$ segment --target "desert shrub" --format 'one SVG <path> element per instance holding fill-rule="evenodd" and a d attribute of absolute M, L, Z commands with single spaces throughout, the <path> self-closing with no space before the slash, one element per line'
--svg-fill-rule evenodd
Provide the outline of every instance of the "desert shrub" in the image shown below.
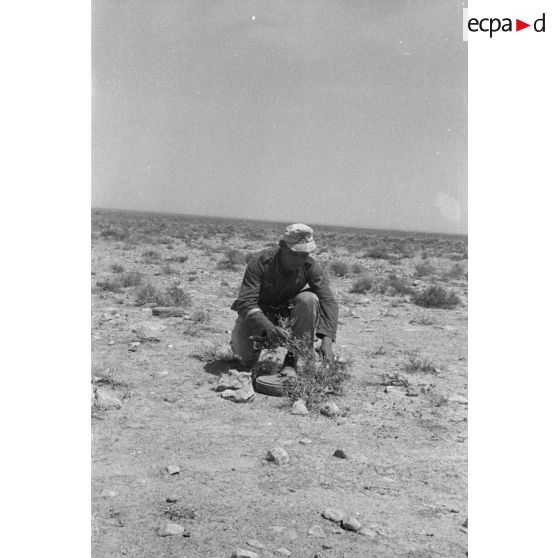
<path fill-rule="evenodd" d="M 388 372 L 380 375 L 379 384 L 385 386 L 396 386 L 409 387 L 409 382 L 407 378 L 401 374 L 397 372 Z"/>
<path fill-rule="evenodd" d="M 161 273 L 165 275 L 172 275 L 177 273 L 176 269 L 172 267 L 169 263 L 167 263 L 161 267 Z"/>
<path fill-rule="evenodd" d="M 218 262 L 217 267 L 219 269 L 229 269 L 235 271 L 243 264 L 246 263 L 246 255 L 241 251 L 237 249 L 231 248 L 226 252 L 224 257 Z"/>
<path fill-rule="evenodd" d="M 100 288 L 103 291 L 118 293 L 122 291 L 122 287 L 121 283 L 118 278 L 112 278 L 96 282 L 96 286 Z"/>
<path fill-rule="evenodd" d="M 124 267 L 122 265 L 115 263 L 116 264 L 112 264 L 111 269 L 114 273 L 121 273 L 124 271 Z"/>
<path fill-rule="evenodd" d="M 358 263 L 354 263 L 351 268 L 352 273 L 356 274 L 360 274 L 364 272 L 366 268 L 362 265 Z"/>
<path fill-rule="evenodd" d="M 417 372 L 431 374 L 438 374 L 438 371 L 431 359 L 426 357 L 422 357 L 416 353 L 412 353 L 408 355 L 408 360 L 405 362 L 404 367 L 405 371 L 409 373 L 415 373 Z"/>
<path fill-rule="evenodd" d="M 161 306 L 171 306 L 186 307 L 190 305 L 191 301 L 191 296 L 178 286 L 173 286 L 163 291 L 159 290 L 151 284 L 147 284 L 137 290 L 136 297 L 136 305 L 153 304 Z"/>
<path fill-rule="evenodd" d="M 142 259 L 144 263 L 152 264 L 153 263 L 159 263 L 161 259 L 161 256 L 159 252 L 152 250 L 148 250 L 142 253 Z"/>
<path fill-rule="evenodd" d="M 331 271 L 337 276 L 342 277 L 348 274 L 350 270 L 349 265 L 345 262 L 341 260 L 334 260 L 329 266 Z"/>
<path fill-rule="evenodd" d="M 201 324 L 208 322 L 210 319 L 210 314 L 209 310 L 200 308 L 199 308 L 195 310 L 191 316 L 191 320 L 198 323 L 203 323 Z"/>
<path fill-rule="evenodd" d="M 419 306 L 430 308 L 435 308 L 452 309 L 462 302 L 457 295 L 452 291 L 449 291 L 440 286 L 436 285 L 437 286 L 431 286 L 419 292 L 413 294 L 412 301 Z"/>
<path fill-rule="evenodd" d="M 464 267 L 462 265 L 458 264 L 454 264 L 449 271 L 447 271 L 444 275 L 445 278 L 452 279 L 459 279 L 463 277 L 464 277 L 465 273 Z"/>
<path fill-rule="evenodd" d="M 381 259 L 386 260 L 390 258 L 389 254 L 385 251 L 381 249 L 377 248 L 374 248 L 367 251 L 364 256 L 369 258 L 376 259 Z"/>
<path fill-rule="evenodd" d="M 374 291 L 379 294 L 384 294 L 390 296 L 410 294 L 414 291 L 408 280 L 395 274 L 390 274 L 376 284 Z"/>
<path fill-rule="evenodd" d="M 120 283 L 122 287 L 127 288 L 125 287 L 137 286 L 141 284 L 143 277 L 141 273 L 137 272 L 128 272 L 122 274 L 119 278 Z"/>
<path fill-rule="evenodd" d="M 182 256 L 177 256 L 166 258 L 166 260 L 170 262 L 181 263 L 185 263 L 188 259 L 188 255 L 180 255 Z"/>
<path fill-rule="evenodd" d="M 415 274 L 413 274 L 417 277 L 422 277 L 430 275 L 432 275 L 436 272 L 436 268 L 430 263 L 426 261 L 424 263 L 420 263 L 415 266 Z"/>
<path fill-rule="evenodd" d="M 112 228 L 108 228 L 101 231 L 100 236 L 105 239 L 110 239 L 120 241 L 124 240 L 129 237 L 129 232 L 126 230 L 121 230 Z"/>
<path fill-rule="evenodd" d="M 373 280 L 371 274 L 366 274 L 356 279 L 351 288 L 350 292 L 362 294 L 366 292 L 371 290 L 373 285 Z"/>

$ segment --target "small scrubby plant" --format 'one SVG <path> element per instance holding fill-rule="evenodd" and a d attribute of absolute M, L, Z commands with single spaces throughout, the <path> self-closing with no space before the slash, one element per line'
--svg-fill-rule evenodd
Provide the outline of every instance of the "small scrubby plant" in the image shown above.
<path fill-rule="evenodd" d="M 143 262 L 148 264 L 159 263 L 161 259 L 161 256 L 159 252 L 152 250 L 148 250 L 142 253 L 142 258 Z"/>
<path fill-rule="evenodd" d="M 438 374 L 438 371 L 434 363 L 431 359 L 426 357 L 422 357 L 416 353 L 410 353 L 407 360 L 404 365 L 405 371 L 409 373 L 416 373 L 416 372 L 428 374 Z"/>
<path fill-rule="evenodd" d="M 365 253 L 365 257 L 371 258 L 374 259 L 381 259 L 386 260 L 390 258 L 390 255 L 385 251 L 381 249 L 377 248 L 374 248 L 369 250 Z"/>
<path fill-rule="evenodd" d="M 360 277 L 354 282 L 350 292 L 355 293 L 362 294 L 371 290 L 373 286 L 373 280 L 371 275 L 367 274 Z"/>
<path fill-rule="evenodd" d="M 234 271 L 238 270 L 240 266 L 246 263 L 246 255 L 239 250 L 233 248 L 228 250 L 223 258 L 217 263 L 217 268 L 222 270 L 225 269 L 229 269 Z"/>
<path fill-rule="evenodd" d="M 334 260 L 329 266 L 331 271 L 337 276 L 342 277 L 348 274 L 350 270 L 349 265 L 345 262 L 341 260 Z"/>
<path fill-rule="evenodd" d="M 437 308 L 450 309 L 454 308 L 462 302 L 453 291 L 449 291 L 440 286 L 436 285 L 437 286 L 431 286 L 417 293 L 414 293 L 412 298 L 413 302 L 419 306 L 430 308 Z"/>
<path fill-rule="evenodd" d="M 436 269 L 431 263 L 427 262 L 423 262 L 425 263 L 420 263 L 415 266 L 415 276 L 418 277 L 422 277 L 432 275 L 436 272 Z"/>
<path fill-rule="evenodd" d="M 161 291 L 152 285 L 148 284 L 140 288 L 136 294 L 136 305 L 153 304 L 161 306 L 171 306 L 186 307 L 190 305 L 191 301 L 191 296 L 178 286 L 173 286 L 163 291 Z"/>

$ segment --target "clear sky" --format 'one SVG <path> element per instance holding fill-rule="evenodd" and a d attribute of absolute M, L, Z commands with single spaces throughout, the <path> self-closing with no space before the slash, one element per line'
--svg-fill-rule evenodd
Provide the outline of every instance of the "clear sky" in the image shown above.
<path fill-rule="evenodd" d="M 93 0 L 93 127 L 92 206 L 101 207 L 378 228 L 457 233 L 467 233 L 467 43 L 462 41 L 461 0 Z"/>

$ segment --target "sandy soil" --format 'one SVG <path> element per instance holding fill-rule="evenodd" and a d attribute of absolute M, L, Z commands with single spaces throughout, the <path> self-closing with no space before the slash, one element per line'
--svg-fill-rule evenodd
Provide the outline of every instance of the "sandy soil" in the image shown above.
<path fill-rule="evenodd" d="M 93 211 L 92 274 L 92 386 L 121 399 L 121 409 L 92 408 L 92 545 L 94 557 L 228 557 L 239 547 L 267 557 L 286 547 L 293 557 L 457 557 L 466 555 L 467 535 L 462 525 L 467 516 L 467 280 L 455 272 L 456 261 L 466 271 L 466 238 L 315 227 L 321 251 L 316 258 L 327 267 L 336 259 L 365 269 L 339 277 L 329 272 L 341 308 L 336 352 L 354 361 L 344 396 L 333 396 L 343 415 L 332 419 L 314 412 L 307 416 L 292 416 L 287 400 L 257 394 L 253 402 L 239 405 L 221 398 L 214 390 L 219 377 L 232 363 L 196 358 L 227 342 L 236 314 L 230 310 L 244 269 L 219 269 L 219 262 L 230 247 L 249 253 L 277 240 L 281 225 Z M 411 294 L 350 293 L 354 280 L 367 271 L 379 282 L 393 272 L 409 282 L 415 290 L 437 283 L 456 292 L 463 304 L 453 309 L 423 308 L 411 302 Z M 161 289 L 177 284 L 192 297 L 184 317 L 154 318 L 150 305 L 136 306 L 138 286 L 111 290 L 105 284 L 132 270 L 142 273 L 142 284 L 150 283 Z M 346 531 L 319 515 L 326 506 L 343 509 L 372 530 L 372 536 Z M 170 517 L 185 528 L 185 536 L 161 537 L 156 533 L 162 521 Z M 264 460 L 268 449 L 281 445 L 290 455 L 290 463 L 280 467 Z M 432 364 L 436 370 L 409 371 L 410 353 Z M 416 396 L 409 396 L 405 387 L 381 385 L 398 374 L 406 378 Z M 363 255 L 373 246 L 387 250 L 389 259 L 374 259 Z M 435 271 L 416 280 L 416 268 L 427 261 Z M 317 524 L 326 532 L 323 539 L 307 533 Z M 181 473 L 170 476 L 165 467 L 178 464 Z M 334 458 L 335 449 L 344 449 L 349 459 Z M 264 548 L 250 547 L 249 539 L 259 540 Z M 161 256 L 143 257 L 149 250 Z M 173 494 L 177 503 L 165 502 Z"/>

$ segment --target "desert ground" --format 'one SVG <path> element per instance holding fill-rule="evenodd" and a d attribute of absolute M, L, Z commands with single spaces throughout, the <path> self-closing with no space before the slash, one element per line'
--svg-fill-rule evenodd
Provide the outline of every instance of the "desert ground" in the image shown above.
<path fill-rule="evenodd" d="M 467 237 L 316 226 L 317 258 L 327 272 L 341 309 L 335 352 L 349 364 L 350 379 L 328 399 L 340 408 L 335 416 L 324 416 L 317 407 L 305 415 L 292 415 L 290 399 L 257 394 L 251 402 L 237 403 L 216 392 L 221 376 L 237 365 L 226 353 L 236 313 L 229 309 L 236 297 L 248 255 L 276 243 L 285 224 L 99 210 L 92 211 L 92 401 L 92 556 L 102 558 L 121 556 L 180 558 L 247 556 L 338 557 L 460 557 L 467 553 Z M 357 521 L 356 531 L 323 516 L 326 507 L 342 511 Z M 282 447 L 290 458 L 284 465 L 266 460 L 269 449 Z M 184 316 L 154 316 L 153 306 L 183 307 Z"/>

